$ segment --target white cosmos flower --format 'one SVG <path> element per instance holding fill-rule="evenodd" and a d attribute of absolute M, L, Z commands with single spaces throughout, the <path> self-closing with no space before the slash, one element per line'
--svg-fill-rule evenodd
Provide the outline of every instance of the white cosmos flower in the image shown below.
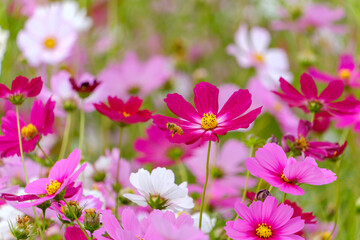
<path fill-rule="evenodd" d="M 203 213 L 202 219 L 202 223 L 201 230 L 202 231 L 205 233 L 207 233 L 211 232 L 214 227 L 216 222 L 216 218 L 210 218 L 210 217 L 207 213 Z M 200 212 L 197 212 L 191 215 L 194 220 L 194 227 L 198 228 L 199 226 L 200 216 Z"/>
<path fill-rule="evenodd" d="M 172 210 L 176 212 L 180 211 L 184 211 L 186 209 L 190 209 L 194 207 L 193 199 L 188 196 L 188 192 L 187 183 L 185 182 L 179 185 L 175 184 L 175 177 L 173 172 L 164 168 L 157 168 L 152 171 L 151 174 L 147 170 L 143 169 L 139 169 L 137 173 L 132 173 L 130 176 L 130 183 L 136 188 L 140 195 L 134 194 L 124 194 L 124 198 L 125 197 L 139 205 L 144 207 L 149 205 L 153 208 L 163 209 L 167 209 Z"/>
<path fill-rule="evenodd" d="M 4 31 L 1 27 L 0 30 L 0 74 L 1 72 L 1 64 L 6 51 L 6 48 L 9 35 L 9 31 L 5 30 Z"/>

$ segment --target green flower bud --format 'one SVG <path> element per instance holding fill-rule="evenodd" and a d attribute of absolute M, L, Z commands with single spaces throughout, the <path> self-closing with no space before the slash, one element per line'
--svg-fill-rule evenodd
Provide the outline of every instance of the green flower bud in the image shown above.
<path fill-rule="evenodd" d="M 9 227 L 12 234 L 16 239 L 28 239 L 30 236 L 32 229 L 32 225 L 30 222 L 30 218 L 27 216 L 21 217 L 23 216 L 18 216 L 17 220 L 16 218 L 16 223 L 14 227 L 10 221 L 9 223 Z"/>
<path fill-rule="evenodd" d="M 84 228 L 92 233 L 101 227 L 100 220 L 100 213 L 96 212 L 95 209 L 91 208 L 89 209 L 85 209 L 85 216 L 83 221 L 84 225 Z"/>

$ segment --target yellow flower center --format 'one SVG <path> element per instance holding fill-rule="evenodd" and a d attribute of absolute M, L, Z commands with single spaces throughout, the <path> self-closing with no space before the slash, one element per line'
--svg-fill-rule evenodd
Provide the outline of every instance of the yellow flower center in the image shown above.
<path fill-rule="evenodd" d="M 277 111 L 281 111 L 282 109 L 282 104 L 280 102 L 276 102 L 274 105 L 274 109 Z"/>
<path fill-rule="evenodd" d="M 31 123 L 26 126 L 24 126 L 21 130 L 22 135 L 27 139 L 31 139 L 35 137 L 36 136 L 38 132 L 36 127 L 32 124 Z"/>
<path fill-rule="evenodd" d="M 142 236 L 137 236 L 139 240 L 145 240 L 145 238 L 140 237 Z"/>
<path fill-rule="evenodd" d="M 271 226 L 269 226 L 265 223 L 261 223 L 263 224 L 258 224 L 258 228 L 256 230 L 256 235 L 261 238 L 270 238 L 272 235 Z"/>
<path fill-rule="evenodd" d="M 258 53 L 256 54 L 254 54 L 254 59 L 259 63 L 263 63 L 264 61 L 264 56 L 262 54 Z"/>
<path fill-rule="evenodd" d="M 129 117 L 131 115 L 129 113 L 125 112 L 123 112 L 123 116 L 125 117 Z"/>
<path fill-rule="evenodd" d="M 287 179 L 283 173 L 281 176 L 281 178 L 282 178 L 284 182 L 290 183 L 291 182 L 288 178 Z"/>
<path fill-rule="evenodd" d="M 201 120 L 201 127 L 206 130 L 208 130 L 216 128 L 218 124 L 217 122 L 216 115 L 213 115 L 215 114 L 209 112 L 209 113 L 204 114 Z"/>
<path fill-rule="evenodd" d="M 56 180 L 51 180 L 50 184 L 48 185 L 46 185 L 46 190 L 48 194 L 48 195 L 52 195 L 56 193 L 59 188 L 61 187 L 61 183 Z"/>
<path fill-rule="evenodd" d="M 320 239 L 323 240 L 329 240 L 327 239 L 331 240 L 334 238 L 330 237 L 329 239 L 329 237 L 331 233 L 332 232 L 326 231 L 322 232 L 318 235 L 320 235 Z"/>
<path fill-rule="evenodd" d="M 45 47 L 49 49 L 51 49 L 55 48 L 56 44 L 57 44 L 56 39 L 52 37 L 49 37 L 45 39 L 44 42 L 43 41 Z"/>
<path fill-rule="evenodd" d="M 301 135 L 296 141 L 296 147 L 302 151 L 304 151 L 308 148 L 307 143 L 305 138 Z"/>
<path fill-rule="evenodd" d="M 350 70 L 346 69 L 341 69 L 339 73 L 339 75 L 341 79 L 346 80 L 350 78 L 351 74 Z"/>

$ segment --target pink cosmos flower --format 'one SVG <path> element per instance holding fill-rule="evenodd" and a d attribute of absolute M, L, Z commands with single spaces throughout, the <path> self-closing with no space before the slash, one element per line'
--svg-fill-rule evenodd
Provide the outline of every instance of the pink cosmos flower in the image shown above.
<path fill-rule="evenodd" d="M 303 152 L 305 156 L 313 157 L 317 160 L 323 161 L 326 158 L 333 155 L 338 153 L 341 147 L 338 143 L 325 142 L 315 141 L 309 141 L 307 137 L 309 133 L 312 128 L 312 123 L 308 121 L 304 120 L 299 120 L 297 137 L 291 134 L 287 134 L 282 137 L 282 145 L 286 153 L 290 151 L 296 155 L 301 155 Z"/>
<path fill-rule="evenodd" d="M 123 62 L 109 66 L 98 75 L 99 79 L 106 79 L 111 82 L 112 88 L 109 90 L 111 95 L 119 96 L 124 99 L 127 99 L 131 96 L 137 96 L 141 98 L 144 98 L 154 91 L 162 86 L 171 76 L 173 72 L 170 60 L 161 56 L 155 56 L 144 63 L 140 62 L 134 53 L 127 53 L 124 58 Z"/>
<path fill-rule="evenodd" d="M 343 8 L 339 7 L 334 9 L 330 9 L 330 8 L 322 4 L 309 4 L 299 9 L 298 9 L 292 13 L 282 9 L 281 15 L 284 20 L 277 20 L 272 23 L 272 28 L 276 30 L 281 30 L 302 31 L 314 29 L 314 28 L 318 30 L 323 29 L 328 29 L 334 32 L 338 33 L 342 33 L 344 30 L 344 26 L 334 23 L 339 20 L 340 20 L 344 17 L 345 13 Z M 298 3 L 298 1 L 296 1 L 291 4 L 294 5 Z"/>
<path fill-rule="evenodd" d="M 40 198 L 30 202 L 18 204 L 23 208 L 38 205 L 46 201 L 54 198 L 69 186 L 73 185 L 76 179 L 85 168 L 87 164 L 83 164 L 79 169 L 75 171 L 79 164 L 81 159 L 80 150 L 76 149 L 71 153 L 67 159 L 62 159 L 55 163 L 55 164 L 50 170 L 48 178 L 41 178 L 29 183 L 25 188 L 25 192 L 29 194 L 42 195 Z"/>
<path fill-rule="evenodd" d="M 125 104 L 120 98 L 108 96 L 108 102 L 109 106 L 102 102 L 98 104 L 94 104 L 97 111 L 106 116 L 110 118 L 111 120 L 125 125 L 130 124 L 134 124 L 140 122 L 144 122 L 148 121 L 151 117 L 152 113 L 148 110 L 139 110 L 143 100 L 137 97 L 131 97 Z"/>
<path fill-rule="evenodd" d="M 284 202 L 284 204 L 289 206 L 293 208 L 294 212 L 293 213 L 292 218 L 300 216 L 306 225 L 304 226 L 306 226 L 309 224 L 316 224 L 317 222 L 312 212 L 303 212 L 303 209 L 296 204 L 296 202 L 291 202 L 290 200 L 286 199 Z M 296 233 L 296 234 L 300 236 L 304 235 L 302 230 Z"/>
<path fill-rule="evenodd" d="M 42 88 L 43 84 L 41 77 L 34 78 L 30 82 L 28 78 L 22 76 L 18 76 L 12 81 L 12 85 L 10 90 L 6 85 L 0 83 L 0 98 L 4 98 L 7 99 L 13 103 L 13 104 L 18 105 L 22 104 L 26 98 L 32 97 L 36 97 L 40 92 Z"/>
<path fill-rule="evenodd" d="M 335 119 L 336 125 L 334 125 L 338 128 L 342 129 L 348 127 L 352 127 L 356 132 L 360 132 L 360 107 L 357 107 L 355 112 L 353 114 L 336 116 Z"/>
<path fill-rule="evenodd" d="M 359 88 L 360 86 L 360 70 L 356 69 L 355 68 L 355 64 L 353 56 L 350 54 L 344 54 L 340 56 L 340 61 L 337 70 L 337 76 L 333 76 L 329 74 L 325 73 L 322 72 L 313 67 L 309 68 L 308 70 L 309 74 L 313 76 L 315 78 L 320 81 L 327 82 L 336 81 L 338 80 L 343 81 L 346 86 Z"/>
<path fill-rule="evenodd" d="M 288 103 L 292 107 L 296 107 L 300 108 L 305 112 L 319 113 L 320 112 L 328 112 L 334 115 L 344 115 L 353 113 L 355 108 L 359 105 L 359 101 L 353 98 L 348 97 L 344 100 L 335 102 L 342 94 L 344 89 L 344 83 L 341 81 L 331 81 L 325 89 L 319 94 L 315 82 L 311 76 L 307 73 L 303 73 L 300 78 L 301 89 L 302 93 L 297 90 L 285 80 L 282 78 L 280 78 L 280 87 L 283 93 L 272 91 L 277 95 L 284 101 Z"/>
<path fill-rule="evenodd" d="M 219 112 L 218 99 L 219 91 L 217 87 L 207 82 L 201 82 L 194 87 L 194 98 L 195 108 L 180 95 L 175 93 L 173 94 L 168 94 L 166 99 L 164 99 L 169 109 L 175 114 L 180 117 L 180 119 L 158 115 L 153 116 L 154 124 L 164 131 L 167 131 L 169 140 L 173 142 L 190 144 L 199 140 L 208 141 L 218 141 L 218 135 L 224 135 L 229 131 L 235 130 L 239 128 L 247 128 L 254 121 L 261 111 L 261 107 L 255 109 L 243 115 L 249 108 L 251 104 L 251 95 L 248 90 L 241 89 L 235 92 L 227 101 Z"/>
<path fill-rule="evenodd" d="M 241 218 L 234 221 L 228 221 L 225 228 L 226 234 L 234 240 L 261 240 L 265 239 L 278 240 L 305 240 L 305 239 L 295 234 L 297 232 L 304 228 L 304 221 L 299 217 L 292 217 L 294 211 L 290 206 L 283 204 L 278 205 L 278 200 L 274 197 L 270 196 L 265 199 L 265 201 L 254 201 L 248 208 L 245 204 L 238 202 L 235 205 L 235 211 Z"/>
<path fill-rule="evenodd" d="M 177 163 L 177 161 L 182 161 L 186 159 L 191 156 L 193 151 L 194 147 L 193 145 L 189 145 L 173 143 L 169 142 L 167 138 L 166 139 L 167 134 L 155 126 L 151 126 L 151 127 L 147 129 L 147 139 L 138 139 L 135 143 L 135 148 L 141 155 L 135 159 L 136 161 L 143 164 L 148 163 L 152 164 L 156 167 L 163 167 L 173 165 Z"/>
<path fill-rule="evenodd" d="M 61 12 L 58 9 L 52 8 L 48 11 L 37 11 L 29 18 L 25 24 L 25 28 L 18 33 L 17 38 L 17 44 L 23 54 L 31 66 L 36 67 L 44 64 L 55 65 L 63 61 L 70 56 L 72 48 L 78 36 L 76 29 L 64 19 Z"/>
<path fill-rule="evenodd" d="M 81 229 L 78 225 L 73 225 L 75 226 L 70 226 L 66 227 L 65 234 L 64 236 L 66 240 L 87 240 L 87 238 L 84 234 Z"/>
<path fill-rule="evenodd" d="M 31 120 L 27 125 L 24 120 L 20 117 L 20 124 L 22 139 L 21 137 L 22 143 L 23 151 L 28 153 L 34 150 L 38 141 L 40 140 L 41 136 L 46 135 L 53 132 L 52 127 L 54 120 L 54 114 L 53 110 L 56 103 L 50 100 L 49 98 L 45 105 L 39 100 L 35 100 L 31 110 Z M 4 135 L 0 136 L 0 149 L 1 157 L 11 156 L 15 154 L 20 155 L 19 140 L 17 124 L 17 119 L 15 111 L 8 111 L 5 117 L 2 118 L 2 122 L 1 129 Z"/>
<path fill-rule="evenodd" d="M 246 166 L 252 175 L 263 179 L 273 186 L 278 187 L 280 191 L 294 195 L 303 195 L 305 192 L 297 184 L 307 183 L 313 185 L 321 185 L 328 184 L 336 180 L 335 173 L 329 170 L 320 168 L 317 165 L 316 161 L 310 157 L 306 157 L 304 160 L 298 161 L 291 156 L 288 160 L 283 149 L 275 143 L 267 143 L 265 146 L 257 150 L 255 154 L 255 158 L 248 158 L 245 163 Z"/>
<path fill-rule="evenodd" d="M 104 213 L 103 218 L 103 224 L 106 231 L 114 240 L 136 240 L 140 239 L 153 240 L 164 240 L 168 239 L 177 240 L 181 240 L 185 239 L 190 240 L 205 240 L 209 237 L 193 226 L 193 220 L 190 215 L 184 213 L 176 217 L 174 213 L 169 211 L 163 212 L 159 210 L 155 210 L 147 217 L 140 221 L 132 210 L 128 209 L 125 209 L 122 214 L 122 228 L 114 216 L 109 213 Z"/>
<path fill-rule="evenodd" d="M 235 37 L 235 44 L 232 44 L 227 47 L 227 52 L 235 57 L 239 65 L 244 68 L 248 68 L 252 67 L 256 68 L 258 75 L 264 86 L 271 89 L 278 85 L 278 81 L 279 77 L 283 77 L 287 79 L 292 79 L 292 75 L 289 71 L 289 66 L 286 52 L 282 49 L 278 48 L 268 49 L 271 39 L 269 32 L 266 29 L 258 27 L 253 27 L 248 33 L 248 27 L 245 25 L 241 25 L 237 31 Z"/>

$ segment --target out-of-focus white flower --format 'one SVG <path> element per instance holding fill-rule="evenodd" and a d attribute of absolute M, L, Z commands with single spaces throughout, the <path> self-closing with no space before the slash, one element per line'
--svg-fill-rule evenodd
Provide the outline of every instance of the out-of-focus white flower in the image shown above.
<path fill-rule="evenodd" d="M 0 30 L 0 75 L 1 73 L 1 65 L 3 64 L 1 64 L 6 51 L 6 48 L 9 35 L 9 31 L 5 30 L 4 31 L 1 27 Z"/>
<path fill-rule="evenodd" d="M 6 240 L 10 240 L 14 238 L 10 235 L 9 226 L 9 220 L 14 226 L 15 224 L 17 215 L 23 216 L 24 214 L 10 205 L 6 204 L 5 204 L 0 207 L 0 239 Z"/>
<path fill-rule="evenodd" d="M 203 213 L 202 218 L 202 224 L 201 229 L 204 233 L 208 233 L 211 232 L 214 227 L 216 222 L 216 218 L 210 218 L 210 217 L 207 213 Z M 191 215 L 194 220 L 194 227 L 198 228 L 199 226 L 200 217 L 200 213 L 198 212 Z"/>
<path fill-rule="evenodd" d="M 268 48 L 271 40 L 271 37 L 269 33 L 266 29 L 258 27 L 252 27 L 249 32 L 247 25 L 241 25 L 235 35 L 235 44 L 232 44 L 227 47 L 227 52 L 235 57 L 239 65 L 244 68 L 248 68 L 252 67 L 256 68 L 258 76 L 264 85 L 268 88 L 272 89 L 279 84 L 279 77 L 283 77 L 288 81 L 292 81 L 292 75 L 289 71 L 289 65 L 286 52 L 282 49 L 278 48 Z"/>
<path fill-rule="evenodd" d="M 167 209 L 172 210 L 176 212 L 185 210 L 186 209 L 190 209 L 194 207 L 193 199 L 188 196 L 188 192 L 187 183 L 185 182 L 179 185 L 175 185 L 175 177 L 173 172 L 164 168 L 157 168 L 152 171 L 151 174 L 146 170 L 142 168 L 143 169 L 139 169 L 137 173 L 132 173 L 130 176 L 130 181 L 132 185 L 136 188 L 140 195 L 136 194 L 124 194 L 123 196 L 129 199 L 139 205 L 144 207 L 148 205 L 155 209 Z"/>

